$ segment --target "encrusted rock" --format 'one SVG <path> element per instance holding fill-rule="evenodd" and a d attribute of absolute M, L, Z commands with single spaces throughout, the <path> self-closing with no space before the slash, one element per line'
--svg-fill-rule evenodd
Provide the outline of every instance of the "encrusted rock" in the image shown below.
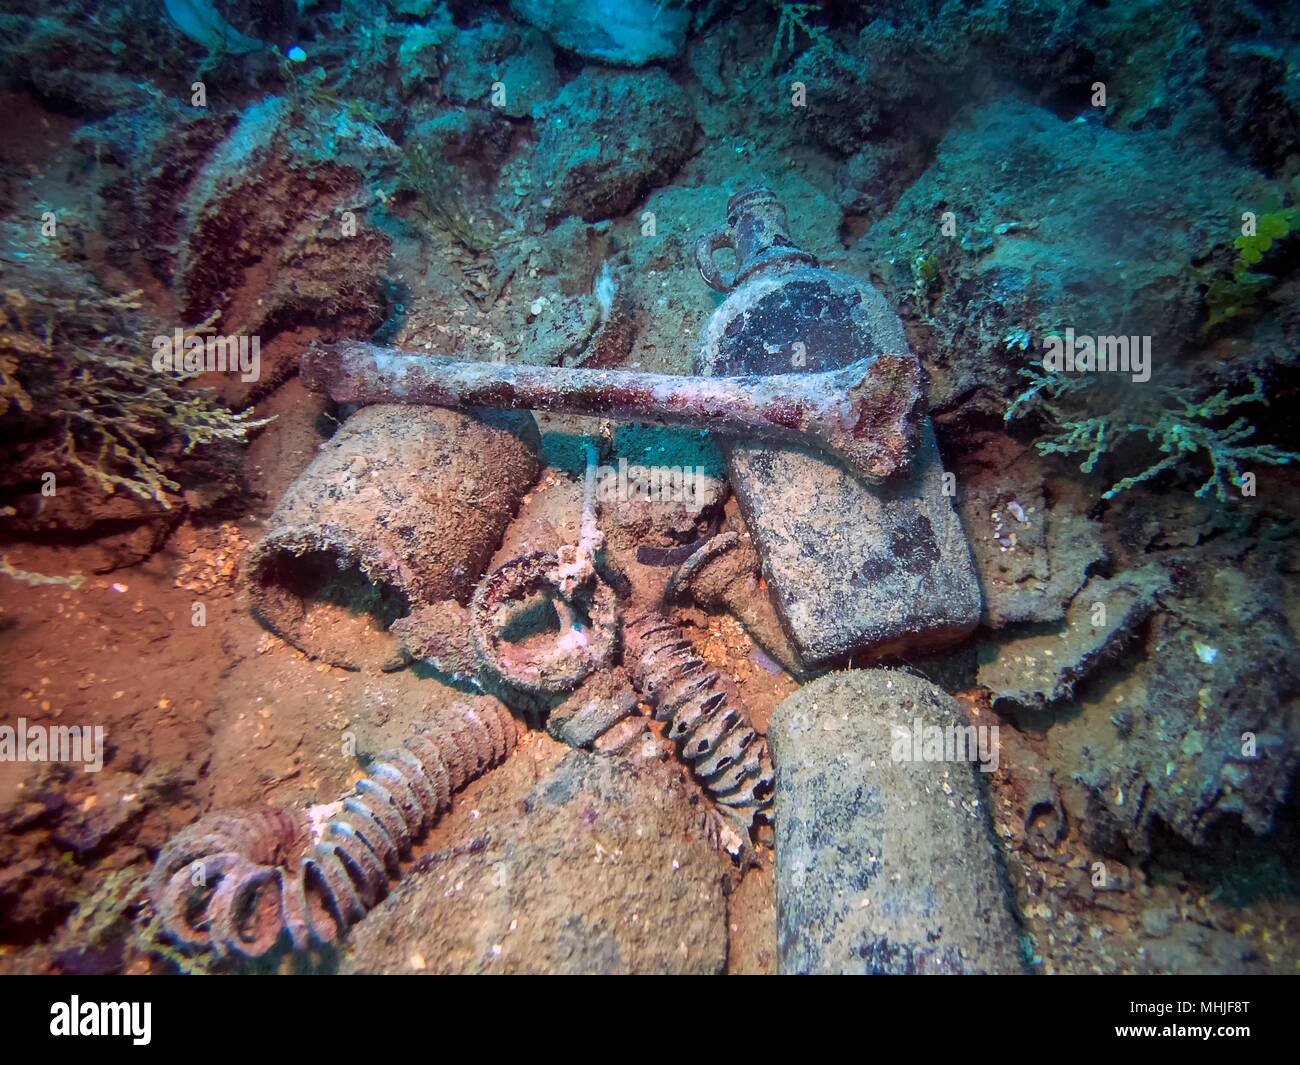
<path fill-rule="evenodd" d="M 522 752 L 486 782 L 488 788 L 474 800 L 480 816 L 470 822 L 474 847 L 467 838 L 405 881 L 352 932 L 343 965 L 344 971 L 374 973 L 534 973 L 538 974 L 719 973 L 725 968 L 727 948 L 726 904 L 722 891 L 726 860 L 703 839 L 685 787 L 670 767 L 634 768 L 623 761 L 572 750 L 538 780 L 535 758 L 555 759 L 552 741 L 538 738 L 539 750 Z"/>
<path fill-rule="evenodd" d="M 625 213 L 653 186 L 667 179 L 688 156 L 694 137 L 695 120 L 689 98 L 661 69 L 637 74 L 615 73 L 589 68 L 565 86 L 539 114 L 540 136 L 534 163 L 534 187 L 544 199 L 543 207 L 548 222 L 572 213 L 591 222 Z"/>
<path fill-rule="evenodd" d="M 415 95 L 427 82 L 438 78 L 441 51 L 444 46 L 456 40 L 458 30 L 445 7 L 439 6 L 428 21 L 411 25 L 406 29 L 397 52 L 397 72 L 400 89 L 404 95 Z"/>
<path fill-rule="evenodd" d="M 991 830 L 979 771 L 972 761 L 912 760 L 929 756 L 932 729 L 965 742 L 975 734 L 958 732 L 968 724 L 949 695 L 922 679 L 896 670 L 831 673 L 799 689 L 778 706 L 768 727 L 776 770 L 777 913 L 779 962 L 782 973 L 1009 973 L 1021 971 L 1018 924 L 1012 912 Z M 996 734 L 984 733 L 985 743 L 971 742 L 964 754 L 996 757 Z"/>
<path fill-rule="evenodd" d="M 521 362 L 537 366 L 575 365 L 598 329 L 600 309 L 594 297 L 589 294 L 578 294 L 571 296 L 557 295 L 537 301 L 530 306 L 531 321 L 528 326 Z"/>
<path fill-rule="evenodd" d="M 1169 583 L 1160 566 L 1152 566 L 1111 579 L 1092 578 L 1074 598 L 1063 622 L 1047 626 L 983 651 L 977 681 L 994 693 L 995 700 L 1008 700 L 1036 710 L 1070 696 L 1076 686 L 1144 622 L 1156 607 L 1156 597 Z"/>
<path fill-rule="evenodd" d="M 687 8 L 650 0 L 511 0 L 511 9 L 516 16 L 549 34 L 557 46 L 581 56 L 619 65 L 636 66 L 676 57 L 684 46 L 691 15 Z"/>

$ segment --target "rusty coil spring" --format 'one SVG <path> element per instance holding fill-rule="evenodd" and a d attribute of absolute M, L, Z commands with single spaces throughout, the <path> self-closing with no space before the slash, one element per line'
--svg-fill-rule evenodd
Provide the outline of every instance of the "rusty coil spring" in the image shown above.
<path fill-rule="evenodd" d="M 635 687 L 655 708 L 655 719 L 669 723 L 667 737 L 679 744 L 680 752 L 705 790 L 733 822 L 749 833 L 755 816 L 770 809 L 774 778 L 765 740 L 755 731 L 735 686 L 698 656 L 680 628 L 655 611 L 645 611 L 630 619 L 624 628 L 624 664 Z"/>
<path fill-rule="evenodd" d="M 400 874 L 399 859 L 450 804 L 452 794 L 504 758 L 517 743 L 517 724 L 503 705 L 485 700 L 472 705 L 459 704 L 444 719 L 373 762 L 367 775 L 340 801 L 324 808 L 325 819 L 270 806 L 239 813 L 206 815 L 164 845 L 148 881 L 149 894 L 166 931 L 187 946 L 260 958 L 287 933 L 294 949 L 303 950 L 313 943 L 331 943 L 386 895 L 389 879 Z"/>

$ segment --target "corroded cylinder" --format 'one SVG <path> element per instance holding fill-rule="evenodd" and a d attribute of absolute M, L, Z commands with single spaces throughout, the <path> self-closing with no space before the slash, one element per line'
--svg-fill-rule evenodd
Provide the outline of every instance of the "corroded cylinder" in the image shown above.
<path fill-rule="evenodd" d="M 776 895 L 779 968 L 783 974 L 944 974 L 1021 972 L 1020 930 L 990 822 L 982 773 L 998 766 L 998 726 L 968 721 L 950 695 L 923 679 L 901 671 L 877 669 L 830 673 L 802 687 L 778 706 L 767 728 L 775 766 Z"/>
<path fill-rule="evenodd" d="M 398 641 L 387 631 L 392 622 L 420 607 L 451 599 L 466 602 L 520 501 L 540 473 L 537 427 L 530 413 L 490 411 L 473 415 L 444 409 L 380 405 L 363 408 L 348 421 L 290 487 L 270 517 L 268 534 L 251 550 L 242 575 L 260 622 L 306 653 L 347 669 L 381 668 L 401 662 Z"/>

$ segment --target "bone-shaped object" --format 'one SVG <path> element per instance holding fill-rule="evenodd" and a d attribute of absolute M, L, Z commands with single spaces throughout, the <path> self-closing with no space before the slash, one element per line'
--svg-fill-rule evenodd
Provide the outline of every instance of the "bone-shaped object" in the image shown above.
<path fill-rule="evenodd" d="M 905 470 L 917 445 L 923 400 L 920 366 L 912 355 L 872 354 L 835 371 L 761 376 L 707 377 L 571 368 L 541 368 L 416 355 L 357 341 L 311 347 L 301 358 L 301 377 L 306 386 L 339 402 L 428 404 L 436 406 L 514 408 L 599 416 L 712 431 L 725 436 L 811 446 L 841 459 L 849 469 L 873 482 Z"/>

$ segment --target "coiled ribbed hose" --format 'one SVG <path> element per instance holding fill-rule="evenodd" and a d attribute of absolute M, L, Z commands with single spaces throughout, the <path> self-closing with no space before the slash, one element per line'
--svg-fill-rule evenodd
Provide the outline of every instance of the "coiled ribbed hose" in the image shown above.
<path fill-rule="evenodd" d="M 333 941 L 386 895 L 390 877 L 399 876 L 399 860 L 450 804 L 452 794 L 505 757 L 517 743 L 517 726 L 507 709 L 494 701 L 481 700 L 474 705 L 458 704 L 443 720 L 372 763 L 370 774 L 340 801 L 301 814 L 276 807 L 205 816 L 177 835 L 162 849 L 148 883 L 150 896 L 166 930 L 183 944 L 253 957 L 265 955 L 286 931 L 295 950 Z"/>
<path fill-rule="evenodd" d="M 679 744 L 680 752 L 697 779 L 727 817 L 748 836 L 755 816 L 768 810 L 772 801 L 773 772 L 765 741 L 752 726 L 747 712 L 732 682 L 701 659 L 678 627 L 656 611 L 644 611 L 628 619 L 624 629 L 624 664 L 635 688 L 655 707 L 655 719 L 669 723 L 667 736 Z"/>

